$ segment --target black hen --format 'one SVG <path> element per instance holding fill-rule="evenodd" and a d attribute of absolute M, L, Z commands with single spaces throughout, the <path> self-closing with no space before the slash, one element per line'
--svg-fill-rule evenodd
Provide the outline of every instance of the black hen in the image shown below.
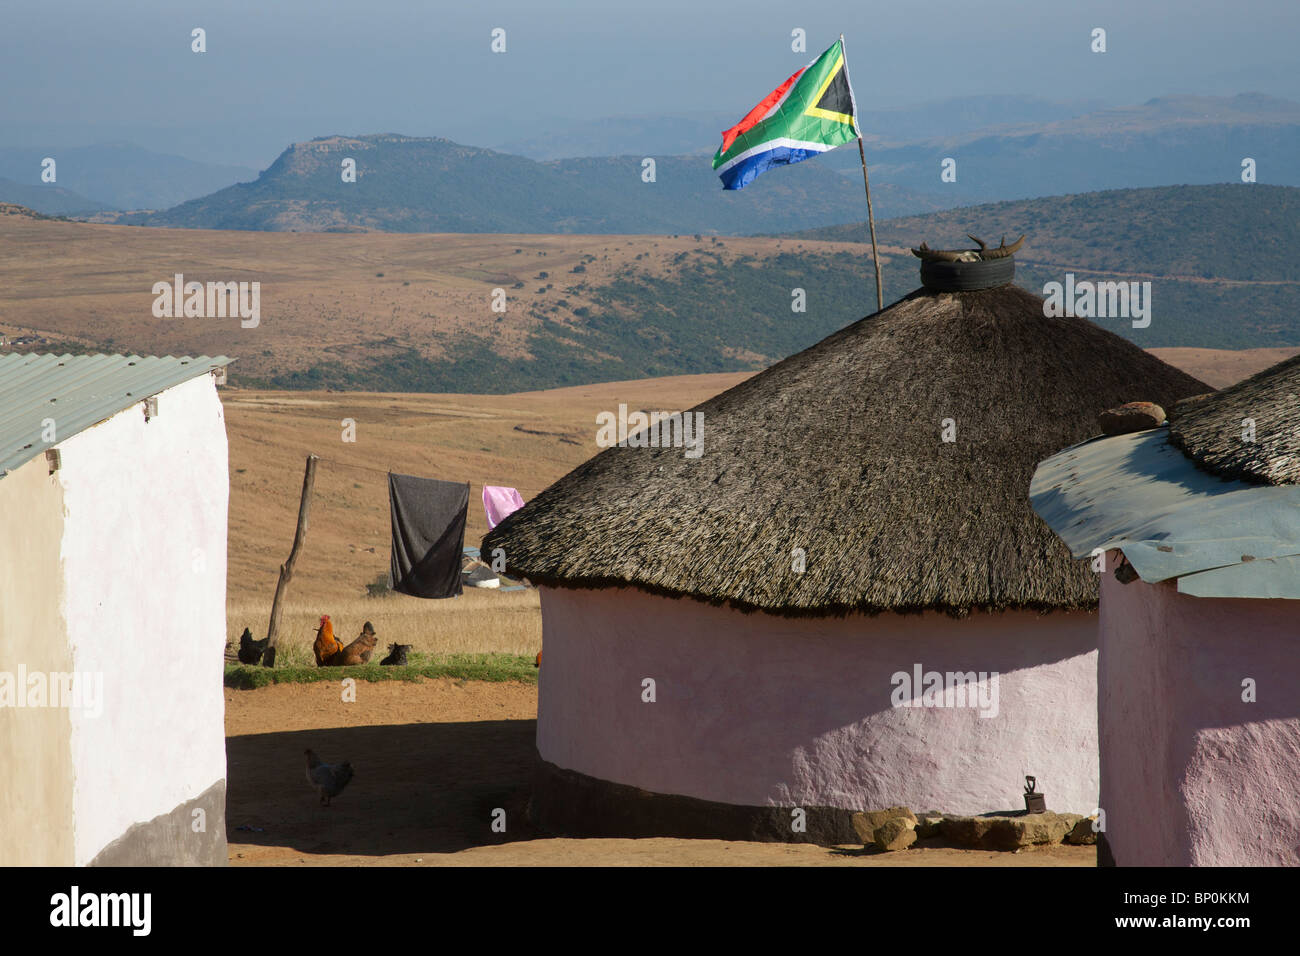
<path fill-rule="evenodd" d="M 404 666 L 408 664 L 407 654 L 413 645 L 406 645 L 393 643 L 389 645 L 389 654 L 380 662 L 381 666 Z"/>
<path fill-rule="evenodd" d="M 269 637 L 258 641 L 253 641 L 250 629 L 245 628 L 240 639 L 240 647 L 238 653 L 238 659 L 241 663 L 252 665 L 260 662 L 269 643 Z"/>

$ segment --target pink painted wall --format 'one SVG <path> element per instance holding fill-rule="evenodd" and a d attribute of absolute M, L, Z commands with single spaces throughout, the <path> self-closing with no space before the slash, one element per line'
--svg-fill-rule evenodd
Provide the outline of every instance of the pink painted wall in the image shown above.
<path fill-rule="evenodd" d="M 1117 865 L 1300 865 L 1300 659 L 1297 642 L 1300 603 L 1286 600 L 1204 599 L 1181 594 L 1171 584 L 1120 583 L 1107 573 L 1102 579 L 1099 673 L 1099 725 L 1102 765 L 1101 806 L 1106 812 L 1106 838 Z M 1242 702 L 1243 679 L 1257 682 L 1257 703 Z"/>
<path fill-rule="evenodd" d="M 737 611 L 625 589 L 597 591 L 543 588 L 544 653 L 539 686 L 538 747 L 542 757 L 566 769 L 644 789 L 742 805 L 819 805 L 861 809 L 903 804 L 915 809 L 970 813 L 1023 808 L 1023 776 L 1037 775 L 1050 809 L 1091 813 L 1099 799 L 1096 718 L 1096 615 L 1088 613 L 974 615 L 962 621 L 935 614 L 795 620 Z M 999 672 L 999 709 L 996 717 L 981 717 L 975 708 L 893 708 L 891 674 L 911 670 L 916 662 L 926 670 Z M 655 678 L 657 702 L 642 703 L 642 678 Z"/>

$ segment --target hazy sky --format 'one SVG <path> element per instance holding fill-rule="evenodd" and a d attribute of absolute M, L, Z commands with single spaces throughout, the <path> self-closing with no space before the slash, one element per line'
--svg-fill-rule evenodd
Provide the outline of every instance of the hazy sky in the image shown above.
<path fill-rule="evenodd" d="M 1300 100 L 1299 0 L 986 0 L 890 3 L 856 0 L 719 4 L 692 0 L 596 0 L 436 3 L 419 0 L 116 0 L 68 0 L 52 3 L 0 0 L 0 145 L 78 145 L 120 139 L 200 159 L 265 167 L 288 142 L 334 133 L 400 132 L 491 145 L 536 134 L 563 122 L 631 114 L 671 114 L 720 110 L 740 116 L 777 83 L 844 32 L 854 90 L 862 107 L 886 107 L 980 93 L 1018 93 L 1053 99 L 1099 98 L 1119 105 L 1171 93 L 1230 94 L 1252 90 Z M 490 32 L 495 26 L 507 30 L 507 53 L 490 53 Z M 808 53 L 791 52 L 790 31 L 797 26 L 807 30 Z M 1108 53 L 1089 52 L 1092 28 L 1107 29 Z M 190 30 L 207 29 L 207 53 L 190 52 Z"/>

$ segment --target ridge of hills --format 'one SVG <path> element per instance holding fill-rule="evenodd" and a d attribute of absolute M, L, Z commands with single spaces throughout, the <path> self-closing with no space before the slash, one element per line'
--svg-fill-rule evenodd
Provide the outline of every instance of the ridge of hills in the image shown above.
<path fill-rule="evenodd" d="M 766 177 L 742 192 L 724 192 L 706 159 L 675 156 L 653 157 L 653 181 L 646 181 L 642 156 L 591 157 L 540 162 L 444 139 L 381 134 L 364 136 L 327 136 L 291 146 L 253 182 L 236 184 L 163 211 L 119 215 L 114 221 L 130 225 L 288 232 L 407 232 L 614 234 L 746 233 L 767 229 L 791 230 L 852 220 L 861 204 L 861 186 L 812 161 L 796 165 L 779 177 Z M 881 191 L 881 207 L 901 212 L 940 207 L 891 187 Z M 349 158 L 356 161 L 356 182 L 343 182 L 342 163 Z"/>
<path fill-rule="evenodd" d="M 237 355 L 232 381 L 269 388 L 496 393 L 668 375 L 757 371 L 874 310 L 873 270 L 862 224 L 789 236 L 728 238 L 695 236 L 483 234 L 299 234 L 135 228 L 49 220 L 18 214 L 0 216 L 0 330 L 22 349 Z M 1082 278 L 1151 282 L 1151 325 L 1137 330 L 1125 318 L 1095 320 L 1145 348 L 1286 349 L 1300 344 L 1300 316 L 1293 306 L 1300 279 L 1300 188 L 1257 185 L 1157 187 L 992 204 L 879 223 L 886 303 L 918 287 L 918 262 L 907 249 L 925 239 L 933 247 L 969 246 L 968 232 L 995 244 L 1001 234 L 1030 233 L 1017 259 L 1017 283 L 1041 296 L 1046 282 Z M 189 281 L 259 281 L 262 313 L 257 328 L 241 329 L 239 319 L 155 319 L 151 287 L 179 273 Z M 792 295 L 802 288 L 807 311 L 794 311 Z M 505 297 L 505 313 L 492 310 L 497 290 Z"/>

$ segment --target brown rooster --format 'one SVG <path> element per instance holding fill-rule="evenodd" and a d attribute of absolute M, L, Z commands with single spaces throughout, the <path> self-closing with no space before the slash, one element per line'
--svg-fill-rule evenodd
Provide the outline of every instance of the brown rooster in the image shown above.
<path fill-rule="evenodd" d="M 343 648 L 325 662 L 330 666 L 348 666 L 368 663 L 372 653 L 377 645 L 377 636 L 371 623 L 366 621 L 360 635 L 350 644 Z"/>
<path fill-rule="evenodd" d="M 343 645 L 334 636 L 331 620 L 328 615 L 321 615 L 321 625 L 317 632 L 316 638 L 313 647 L 315 658 L 318 666 L 325 666 L 331 658 L 343 650 Z"/>

